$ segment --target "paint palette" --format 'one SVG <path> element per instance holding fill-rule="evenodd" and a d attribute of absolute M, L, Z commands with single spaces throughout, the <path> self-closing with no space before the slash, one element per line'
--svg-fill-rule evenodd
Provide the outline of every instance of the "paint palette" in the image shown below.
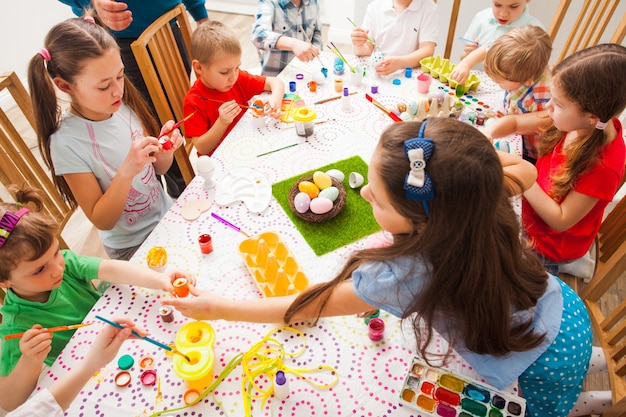
<path fill-rule="evenodd" d="M 457 375 L 443 369 L 431 367 L 415 356 L 401 390 L 400 397 L 402 404 L 419 412 L 423 415 L 443 417 L 513 417 L 524 416 L 526 404 L 524 399 L 513 394 L 501 391 L 465 376 Z"/>

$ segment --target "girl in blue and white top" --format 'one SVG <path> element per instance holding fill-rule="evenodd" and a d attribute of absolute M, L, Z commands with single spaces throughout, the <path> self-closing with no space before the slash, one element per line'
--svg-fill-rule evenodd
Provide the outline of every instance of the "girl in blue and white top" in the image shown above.
<path fill-rule="evenodd" d="M 431 118 L 427 121 L 394 124 L 384 131 L 371 159 L 367 184 L 360 193 L 371 204 L 374 216 L 382 228 L 394 235 L 390 246 L 360 250 L 353 254 L 336 278 L 308 289 L 298 295 L 241 301 L 228 300 L 213 293 L 191 289 L 195 297 L 167 300 L 162 303 L 174 306 L 185 315 L 199 319 L 220 319 L 274 323 L 283 320 L 287 323 L 327 316 L 361 313 L 380 308 L 413 324 L 419 354 L 428 361 L 427 349 L 434 329 L 491 385 L 501 390 L 517 379 L 527 403 L 527 414 L 531 416 L 567 415 L 580 394 L 591 356 L 591 333 L 589 317 L 582 300 L 566 285 L 545 271 L 526 243 L 520 240 L 519 223 L 509 198 L 532 185 L 537 172 L 529 162 L 494 150 L 490 142 L 475 128 L 453 119 Z"/>

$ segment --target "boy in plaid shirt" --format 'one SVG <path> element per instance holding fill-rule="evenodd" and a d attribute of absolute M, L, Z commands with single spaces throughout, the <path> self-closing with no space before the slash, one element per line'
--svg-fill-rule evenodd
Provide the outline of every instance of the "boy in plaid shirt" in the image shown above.
<path fill-rule="evenodd" d="M 541 27 L 526 25 L 512 29 L 498 38 L 488 50 L 485 60 L 485 73 L 505 91 L 503 102 L 504 114 L 518 114 L 534 112 L 543 110 L 551 97 L 550 86 L 549 61 L 552 49 L 552 44 L 548 34 Z M 523 158 L 535 164 L 537 157 L 537 146 L 539 138 L 539 131 L 533 134 L 523 135 Z"/>

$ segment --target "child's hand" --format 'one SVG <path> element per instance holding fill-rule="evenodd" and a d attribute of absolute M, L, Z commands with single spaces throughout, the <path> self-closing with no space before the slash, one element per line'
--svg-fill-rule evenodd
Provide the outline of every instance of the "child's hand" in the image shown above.
<path fill-rule="evenodd" d="M 218 110 L 220 119 L 221 119 L 228 125 L 230 125 L 234 119 L 242 110 L 238 103 L 234 100 L 226 102 L 221 105 Z"/>
<path fill-rule="evenodd" d="M 175 270 L 169 272 L 169 276 L 167 276 L 164 290 L 168 292 L 173 295 L 177 294 L 174 292 L 173 282 L 179 278 L 183 278 L 187 279 L 188 284 L 196 286 L 196 277 L 192 274 L 183 271 Z"/>
<path fill-rule="evenodd" d="M 171 299 L 165 299 L 161 301 L 161 305 L 168 305 L 174 307 L 185 316 L 199 320 L 210 320 L 221 319 L 221 318 L 216 307 L 223 302 L 227 302 L 228 300 L 214 293 L 207 291 L 203 291 L 196 289 L 194 285 L 190 285 L 190 293 L 195 297 L 190 297 Z"/>
<path fill-rule="evenodd" d="M 119 329 L 111 325 L 105 324 L 100 332 L 95 338 L 83 362 L 92 368 L 94 372 L 101 368 L 114 359 L 124 341 L 131 337 L 131 331 L 134 330 L 141 334 L 148 334 L 143 330 L 135 327 L 134 322 L 128 318 L 123 317 L 119 317 L 112 320 L 124 326 L 124 329 Z"/>
<path fill-rule="evenodd" d="M 361 46 L 367 42 L 368 40 L 368 30 L 365 30 L 359 27 L 355 27 L 352 31 L 350 35 L 353 46 L 357 47 Z"/>
<path fill-rule="evenodd" d="M 184 139 L 181 134 L 178 128 L 175 129 L 168 134 L 164 136 L 163 135 L 171 130 L 175 123 L 174 121 L 170 120 L 162 127 L 159 136 L 159 141 L 161 146 L 160 151 L 163 152 L 173 152 L 177 149 L 184 144 Z"/>
<path fill-rule="evenodd" d="M 268 102 L 269 106 L 269 110 L 268 112 L 269 116 L 273 118 L 278 119 L 281 117 L 282 113 L 281 109 L 282 105 L 282 96 L 278 98 L 271 97 L 269 101 Z"/>
<path fill-rule="evenodd" d="M 302 41 L 296 40 L 292 48 L 292 51 L 299 60 L 303 62 L 307 62 L 311 61 L 317 57 L 320 53 L 318 48 L 310 43 Z"/>
<path fill-rule="evenodd" d="M 51 349 L 52 335 L 47 329 L 43 329 L 41 325 L 35 324 L 31 329 L 27 330 L 21 338 L 19 343 L 19 347 L 23 357 L 28 360 L 38 363 L 43 363 Z"/>
<path fill-rule="evenodd" d="M 465 84 L 465 81 L 466 82 L 470 72 L 470 68 L 466 68 L 468 67 L 461 61 L 454 69 L 451 73 L 449 77 L 451 79 L 455 81 L 459 84 Z"/>
<path fill-rule="evenodd" d="M 156 162 L 155 153 L 158 152 L 160 147 L 157 138 L 151 136 L 148 136 L 132 141 L 130 149 L 124 161 L 120 167 L 116 175 L 120 175 L 131 178 L 142 172 L 146 164 Z"/>
<path fill-rule="evenodd" d="M 463 51 L 461 55 L 461 60 L 464 58 L 479 47 L 479 45 L 478 41 L 473 41 L 475 42 L 465 42 Z"/>
<path fill-rule="evenodd" d="M 382 76 L 386 76 L 391 74 L 398 70 L 403 68 L 402 64 L 399 57 L 391 56 L 385 58 L 375 67 L 375 71 Z"/>

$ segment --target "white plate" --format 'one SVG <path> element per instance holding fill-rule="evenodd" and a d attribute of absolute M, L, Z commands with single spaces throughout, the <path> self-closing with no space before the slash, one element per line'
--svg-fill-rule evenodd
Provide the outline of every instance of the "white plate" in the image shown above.
<path fill-rule="evenodd" d="M 249 211 L 256 213 L 261 212 L 267 208 L 270 202 L 272 195 L 272 189 L 269 180 L 262 174 L 252 168 L 244 167 L 238 167 L 227 171 L 217 184 L 215 202 L 220 205 L 227 205 L 236 201 L 243 201 Z"/>

